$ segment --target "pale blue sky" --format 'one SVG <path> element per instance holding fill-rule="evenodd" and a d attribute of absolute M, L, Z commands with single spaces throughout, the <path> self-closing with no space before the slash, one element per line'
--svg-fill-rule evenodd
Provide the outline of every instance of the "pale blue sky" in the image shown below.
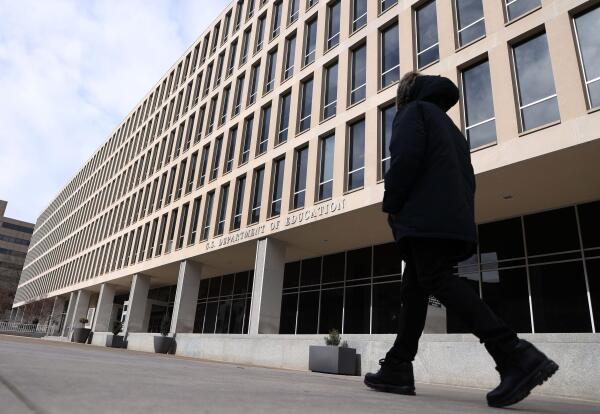
<path fill-rule="evenodd" d="M 8 201 L 7 216 L 33 222 L 59 191 L 107 137 L 123 118 L 228 4 L 228 0 L 0 0 L 0 198 Z"/>

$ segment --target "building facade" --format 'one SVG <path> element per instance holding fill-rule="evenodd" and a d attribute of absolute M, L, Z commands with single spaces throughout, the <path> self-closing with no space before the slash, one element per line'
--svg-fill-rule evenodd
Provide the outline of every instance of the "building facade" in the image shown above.
<path fill-rule="evenodd" d="M 10 218 L 5 216 L 7 202 L 0 199 L 0 321 L 9 319 L 12 306 L 24 263 L 27 251 L 33 231 L 34 225 L 30 223 Z"/>
<path fill-rule="evenodd" d="M 376 335 L 396 332 L 401 269 L 381 205 L 397 82 L 407 70 L 446 76 L 458 84 L 462 99 L 448 114 L 469 140 L 477 180 L 476 213 L 480 243 L 478 253 L 456 269 L 493 309 L 520 333 L 596 333 L 600 322 L 600 14 L 597 1 L 581 0 L 337 0 L 233 1 L 156 84 L 38 218 L 14 304 L 15 308 L 46 298 L 55 298 L 55 315 L 62 315 L 64 334 L 83 315 L 89 315 L 95 332 L 107 332 L 113 320 L 122 318 L 132 346 L 137 333 L 157 332 L 164 317 L 171 320 L 171 332 L 207 338 L 206 334 L 242 334 L 317 335 L 337 327 L 344 335 Z M 462 333 L 465 328 L 432 297 L 426 333 Z"/>

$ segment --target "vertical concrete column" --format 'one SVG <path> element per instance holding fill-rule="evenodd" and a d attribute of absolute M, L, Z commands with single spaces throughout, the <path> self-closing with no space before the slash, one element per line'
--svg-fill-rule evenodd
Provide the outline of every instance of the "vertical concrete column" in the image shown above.
<path fill-rule="evenodd" d="M 285 259 L 285 244 L 273 238 L 266 238 L 258 241 L 257 246 L 254 273 L 253 289 L 249 325 L 249 334 L 275 334 L 279 333 L 279 329 L 281 305 Z"/>
<path fill-rule="evenodd" d="M 70 294 L 67 311 L 64 322 L 62 331 L 61 336 L 67 336 L 70 331 L 71 326 L 71 322 L 73 315 L 75 307 L 76 297 L 76 292 L 71 292 Z"/>
<path fill-rule="evenodd" d="M 115 292 L 115 287 L 104 282 L 101 286 L 96 309 L 96 314 L 92 326 L 92 332 L 107 332 L 111 330 L 110 322 L 113 307 Z"/>
<path fill-rule="evenodd" d="M 189 333 L 193 332 L 199 290 L 201 271 L 201 264 L 188 260 L 180 262 L 177 285 L 170 330 L 171 333 Z"/>
<path fill-rule="evenodd" d="M 84 326 L 80 326 L 79 319 L 83 317 L 87 317 L 88 310 L 89 306 L 90 296 L 90 292 L 82 289 L 77 291 L 75 297 L 75 303 L 73 308 L 73 312 L 71 316 L 69 335 L 70 337 L 70 334 L 74 328 L 82 327 Z M 71 304 L 68 306 L 71 307 Z"/>
<path fill-rule="evenodd" d="M 144 329 L 144 320 L 150 285 L 150 277 L 142 274 L 136 274 L 133 278 L 129 297 L 129 301 L 125 325 L 123 329 L 125 336 L 130 332 L 142 332 Z"/>

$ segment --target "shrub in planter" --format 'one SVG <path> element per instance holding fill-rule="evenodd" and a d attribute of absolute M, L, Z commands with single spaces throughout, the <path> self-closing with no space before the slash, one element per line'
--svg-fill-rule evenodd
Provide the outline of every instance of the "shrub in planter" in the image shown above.
<path fill-rule="evenodd" d="M 167 314 L 165 314 L 161 322 L 160 331 L 161 335 L 154 337 L 154 344 L 155 352 L 165 354 L 170 352 L 173 344 L 174 338 L 168 336 L 170 329 L 170 318 L 167 317 Z"/>
<path fill-rule="evenodd" d="M 72 341 L 78 343 L 86 343 L 89 337 L 91 330 L 92 329 L 85 328 L 85 326 L 89 321 L 86 317 L 82 317 L 78 320 L 82 327 L 78 328 L 73 329 L 73 336 Z"/>
<path fill-rule="evenodd" d="M 349 348 L 346 341 L 342 342 L 338 331 L 333 328 L 325 339 L 326 346 L 309 346 L 309 370 L 316 372 L 349 375 L 354 375 L 356 371 L 356 350 L 353 348 Z"/>
<path fill-rule="evenodd" d="M 111 346 L 113 348 L 124 348 L 124 337 L 119 335 L 120 332 L 122 332 L 123 326 L 122 322 L 116 320 L 113 324 L 112 331 L 113 334 Z"/>

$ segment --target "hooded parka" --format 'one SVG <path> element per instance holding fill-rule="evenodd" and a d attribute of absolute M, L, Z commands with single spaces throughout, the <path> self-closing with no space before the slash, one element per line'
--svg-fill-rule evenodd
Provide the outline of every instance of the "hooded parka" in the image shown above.
<path fill-rule="evenodd" d="M 455 249 L 451 253 L 457 261 L 464 260 L 474 253 L 476 242 L 476 227 L 474 221 L 474 205 L 475 179 L 470 157 L 470 150 L 465 137 L 446 113 L 459 99 L 458 88 L 445 77 L 418 75 L 410 89 L 408 102 L 400 107 L 394 119 L 390 147 L 391 165 L 385 176 L 385 192 L 382 207 L 383 211 L 389 213 L 389 223 L 402 253 L 406 258 L 406 240 L 413 237 L 456 240 Z"/>

